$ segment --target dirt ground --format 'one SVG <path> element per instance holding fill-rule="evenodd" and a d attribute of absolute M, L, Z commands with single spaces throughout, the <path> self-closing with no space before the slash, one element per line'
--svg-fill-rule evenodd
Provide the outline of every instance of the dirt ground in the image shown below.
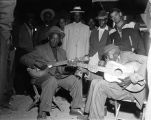
<path fill-rule="evenodd" d="M 19 95 L 14 95 L 11 100 L 10 103 L 15 109 L 13 110 L 1 110 L 0 113 L 0 120 L 36 120 L 37 114 L 37 107 L 34 108 L 29 111 L 26 111 L 29 106 L 32 102 L 32 100 L 29 96 Z M 46 120 L 77 120 L 77 118 L 78 117 L 69 115 L 69 109 L 70 103 L 66 100 L 61 97 L 56 97 L 56 100 L 60 107 L 61 107 L 62 111 L 56 108 L 52 110 L 51 117 L 47 117 L 49 118 Z M 126 111 L 122 111 L 122 108 L 119 114 L 119 118 L 123 120 L 138 120 L 132 112 L 127 110 Z M 114 114 L 113 113 L 108 111 L 105 120 L 115 120 Z M 129 106 L 133 107 L 130 105 L 129 105 Z"/>

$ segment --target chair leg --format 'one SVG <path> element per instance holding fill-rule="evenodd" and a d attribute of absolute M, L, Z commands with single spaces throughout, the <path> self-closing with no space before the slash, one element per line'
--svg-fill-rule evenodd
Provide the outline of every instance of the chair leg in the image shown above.
<path fill-rule="evenodd" d="M 26 111 L 30 111 L 33 107 L 35 107 L 40 100 L 40 95 L 38 91 L 36 86 L 34 84 L 33 87 L 35 93 L 34 100 L 30 106 L 28 107 Z M 57 100 L 56 102 L 55 98 L 54 96 L 52 102 L 54 106 L 51 108 L 57 108 L 61 111 L 65 111 L 63 109 L 59 104 L 58 102 L 57 104 Z"/>
<path fill-rule="evenodd" d="M 59 104 L 56 100 L 54 96 L 52 102 L 54 106 L 51 108 L 55 109 L 53 108 L 57 108 L 61 111 L 65 111 L 64 110 L 61 106 L 60 104 L 59 106 Z"/>
<path fill-rule="evenodd" d="M 142 111 L 142 115 L 140 120 L 145 120 L 145 116 L 146 106 L 146 101 L 143 105 Z"/>
<path fill-rule="evenodd" d="M 117 101 L 115 99 L 115 120 L 118 120 L 119 111 L 121 106 L 121 104 Z"/>
<path fill-rule="evenodd" d="M 33 107 L 35 107 L 40 100 L 40 96 L 37 89 L 35 85 L 33 85 L 33 88 L 35 93 L 34 100 L 30 106 L 28 107 L 26 111 L 30 111 Z"/>

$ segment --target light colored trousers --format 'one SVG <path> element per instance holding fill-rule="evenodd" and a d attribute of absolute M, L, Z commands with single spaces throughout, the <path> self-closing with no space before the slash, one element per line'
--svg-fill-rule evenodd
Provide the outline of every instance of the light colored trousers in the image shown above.
<path fill-rule="evenodd" d="M 118 83 L 110 83 L 102 79 L 96 79 L 92 81 L 89 92 L 88 98 L 86 103 L 85 112 L 88 113 L 89 113 L 89 119 L 92 120 L 103 120 L 104 118 L 104 109 L 105 103 L 107 98 L 112 98 L 118 100 L 127 99 L 134 100 L 134 98 L 128 91 L 124 90 L 118 85 L 116 84 Z"/>

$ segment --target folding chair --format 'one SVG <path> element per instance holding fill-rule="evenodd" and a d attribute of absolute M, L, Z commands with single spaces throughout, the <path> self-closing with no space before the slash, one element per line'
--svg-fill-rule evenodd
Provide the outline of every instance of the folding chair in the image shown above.
<path fill-rule="evenodd" d="M 134 102 L 135 103 L 137 101 L 125 100 L 115 100 L 115 105 L 114 103 L 115 107 L 114 105 L 115 109 L 115 120 L 118 120 L 119 110 L 120 112 L 121 105 L 120 101 L 127 102 Z M 147 101 L 144 101 L 142 109 L 142 114 L 140 120 L 145 120 L 145 116 L 144 113 L 145 115 L 146 102 Z"/>
<path fill-rule="evenodd" d="M 29 108 L 28 106 L 27 111 L 29 111 L 33 108 L 37 106 L 38 106 L 38 104 L 40 101 L 40 95 L 37 88 L 35 84 L 33 84 L 33 89 L 35 93 L 34 100 L 30 106 L 29 104 Z M 55 97 L 54 95 L 52 102 L 53 104 L 52 109 L 58 108 L 60 111 L 63 111 L 63 107 L 62 109 L 61 107 L 57 102 L 55 98 Z"/>

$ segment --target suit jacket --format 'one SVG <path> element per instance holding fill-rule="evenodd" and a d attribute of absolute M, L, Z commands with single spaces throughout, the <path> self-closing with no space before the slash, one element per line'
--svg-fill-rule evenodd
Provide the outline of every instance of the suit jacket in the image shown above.
<path fill-rule="evenodd" d="M 62 46 L 64 50 L 65 50 L 67 55 L 67 59 L 73 59 L 85 56 L 86 55 L 88 55 L 89 49 L 89 43 L 90 31 L 88 26 L 80 22 L 78 23 L 73 22 L 73 23 L 66 25 L 64 30 L 65 36 L 63 40 L 63 42 Z"/>
<path fill-rule="evenodd" d="M 21 58 L 21 62 L 27 66 L 32 68 L 33 66 L 34 68 L 34 64 L 39 63 L 40 63 L 40 66 L 49 64 L 53 64 L 57 62 L 55 57 L 49 44 L 50 43 L 46 43 L 46 44 L 39 46 L 36 47 L 35 50 L 25 55 Z M 66 54 L 64 50 L 60 48 L 57 48 L 57 55 L 58 61 L 62 61 L 66 60 Z M 51 69 L 48 74 L 51 75 L 55 75 L 56 67 L 55 67 L 51 68 Z"/>
<path fill-rule="evenodd" d="M 19 32 L 19 36 L 18 47 L 23 49 L 24 50 L 28 51 L 29 52 L 33 50 L 33 38 L 31 29 L 29 28 L 27 24 L 24 23 L 20 28 Z"/>
<path fill-rule="evenodd" d="M 121 52 L 120 55 L 119 60 L 118 62 L 122 64 L 125 64 L 129 62 L 136 61 L 140 63 L 141 65 L 138 71 L 135 71 L 145 78 L 146 80 L 146 74 L 147 60 L 147 56 L 135 54 L 136 53 L 131 52 L 123 51 L 125 52 Z M 136 104 L 138 108 L 141 108 L 145 99 L 146 99 L 146 89 L 143 89 L 142 91 L 135 93 L 130 93 L 133 95 L 137 102 L 137 104 Z"/>
<path fill-rule="evenodd" d="M 109 35 L 109 31 L 108 30 L 104 30 L 103 34 L 100 41 L 99 40 L 99 32 L 98 28 L 95 28 L 91 33 L 90 38 L 90 42 L 89 55 L 90 57 L 93 56 L 97 51 L 99 55 L 100 60 L 101 59 L 103 52 L 103 50 L 107 43 L 111 43 L 109 42 L 110 40 Z"/>

